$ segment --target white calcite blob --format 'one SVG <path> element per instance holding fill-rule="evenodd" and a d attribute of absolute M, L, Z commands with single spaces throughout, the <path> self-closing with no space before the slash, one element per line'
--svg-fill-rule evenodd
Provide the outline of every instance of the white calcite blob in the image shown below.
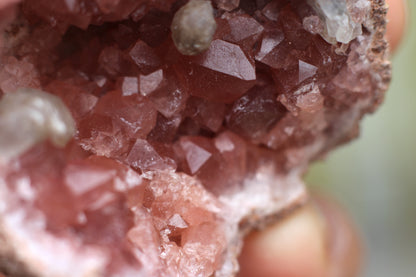
<path fill-rule="evenodd" d="M 4 95 L 0 102 L 0 163 L 5 162 L 21 154 L 37 143 L 47 138 L 55 145 L 59 147 L 63 147 L 71 139 L 75 132 L 75 124 L 70 112 L 61 99 L 51 94 L 38 90 L 25 88 L 17 90 L 16 92 Z"/>

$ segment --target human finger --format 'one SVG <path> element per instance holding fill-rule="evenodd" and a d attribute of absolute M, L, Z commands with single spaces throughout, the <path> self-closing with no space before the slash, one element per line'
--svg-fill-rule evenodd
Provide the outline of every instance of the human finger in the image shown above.
<path fill-rule="evenodd" d="M 339 206 L 328 200 L 321 197 L 313 199 L 306 205 L 283 220 L 264 230 L 250 234 L 246 240 L 240 258 L 241 271 L 239 277 L 345 277 L 352 277 L 358 274 L 361 261 L 361 250 L 357 233 L 351 222 Z"/>

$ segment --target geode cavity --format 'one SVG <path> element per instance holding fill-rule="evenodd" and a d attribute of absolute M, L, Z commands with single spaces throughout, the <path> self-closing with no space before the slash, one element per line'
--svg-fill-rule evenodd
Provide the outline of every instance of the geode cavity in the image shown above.
<path fill-rule="evenodd" d="M 1 23 L 0 98 L 0 270 L 14 276 L 233 276 L 238 270 L 237 258 L 244 234 L 274 218 L 278 213 L 302 203 L 306 196 L 301 178 L 311 161 L 320 157 L 336 146 L 358 136 L 358 122 L 364 114 L 374 111 L 381 101 L 390 79 L 390 63 L 386 60 L 385 23 L 385 2 L 376 0 L 212 0 L 165 0 L 25 0 L 21 2 L 14 0 L 0 3 Z"/>

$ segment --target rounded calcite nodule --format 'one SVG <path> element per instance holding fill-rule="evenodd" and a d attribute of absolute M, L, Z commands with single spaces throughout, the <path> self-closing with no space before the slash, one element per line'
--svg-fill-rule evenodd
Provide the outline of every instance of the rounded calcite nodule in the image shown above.
<path fill-rule="evenodd" d="M 72 138 L 75 132 L 75 124 L 70 112 L 59 97 L 50 94 L 39 90 L 31 89 L 19 89 L 16 92 L 4 95 L 0 101 L 0 161 L 5 162 L 20 155 L 38 143 L 48 138 L 52 143 L 58 147 L 64 147 L 68 141 Z"/>
<path fill-rule="evenodd" d="M 309 164 L 335 147 L 357 136 L 360 119 L 379 105 L 390 80 L 390 70 L 384 37 L 386 8 L 384 1 L 366 0 L 338 0 L 336 5 L 325 0 L 213 0 L 119 1 L 97 0 L 22 0 L 19 5 L 13 0 L 0 9 L 1 38 L 0 81 L 0 271 L 12 276 L 73 277 L 182 276 L 231 277 L 238 272 L 237 259 L 244 235 L 279 218 L 280 213 L 302 204 L 308 196 L 301 178 Z"/>
<path fill-rule="evenodd" d="M 217 26 L 213 15 L 214 11 L 210 2 L 206 0 L 190 0 L 187 4 L 180 8 L 175 14 L 173 18 L 171 28 L 173 41 L 180 52 L 185 55 L 196 55 L 208 49 L 210 45 Z"/>

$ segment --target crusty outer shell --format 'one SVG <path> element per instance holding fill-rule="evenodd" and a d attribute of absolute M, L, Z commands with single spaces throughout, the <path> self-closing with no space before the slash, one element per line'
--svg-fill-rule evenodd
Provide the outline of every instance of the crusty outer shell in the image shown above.
<path fill-rule="evenodd" d="M 388 59 L 389 55 L 389 47 L 385 36 L 387 23 L 387 6 L 384 0 L 371 0 L 372 4 L 372 11 L 370 17 L 374 31 L 372 37 L 372 41 L 367 52 L 368 59 L 372 64 L 372 72 L 380 77 L 380 81 L 378 84 L 378 91 L 376 91 L 375 105 L 369 108 L 369 112 L 373 112 L 384 99 L 384 95 L 388 88 L 391 80 L 391 63 Z"/>

